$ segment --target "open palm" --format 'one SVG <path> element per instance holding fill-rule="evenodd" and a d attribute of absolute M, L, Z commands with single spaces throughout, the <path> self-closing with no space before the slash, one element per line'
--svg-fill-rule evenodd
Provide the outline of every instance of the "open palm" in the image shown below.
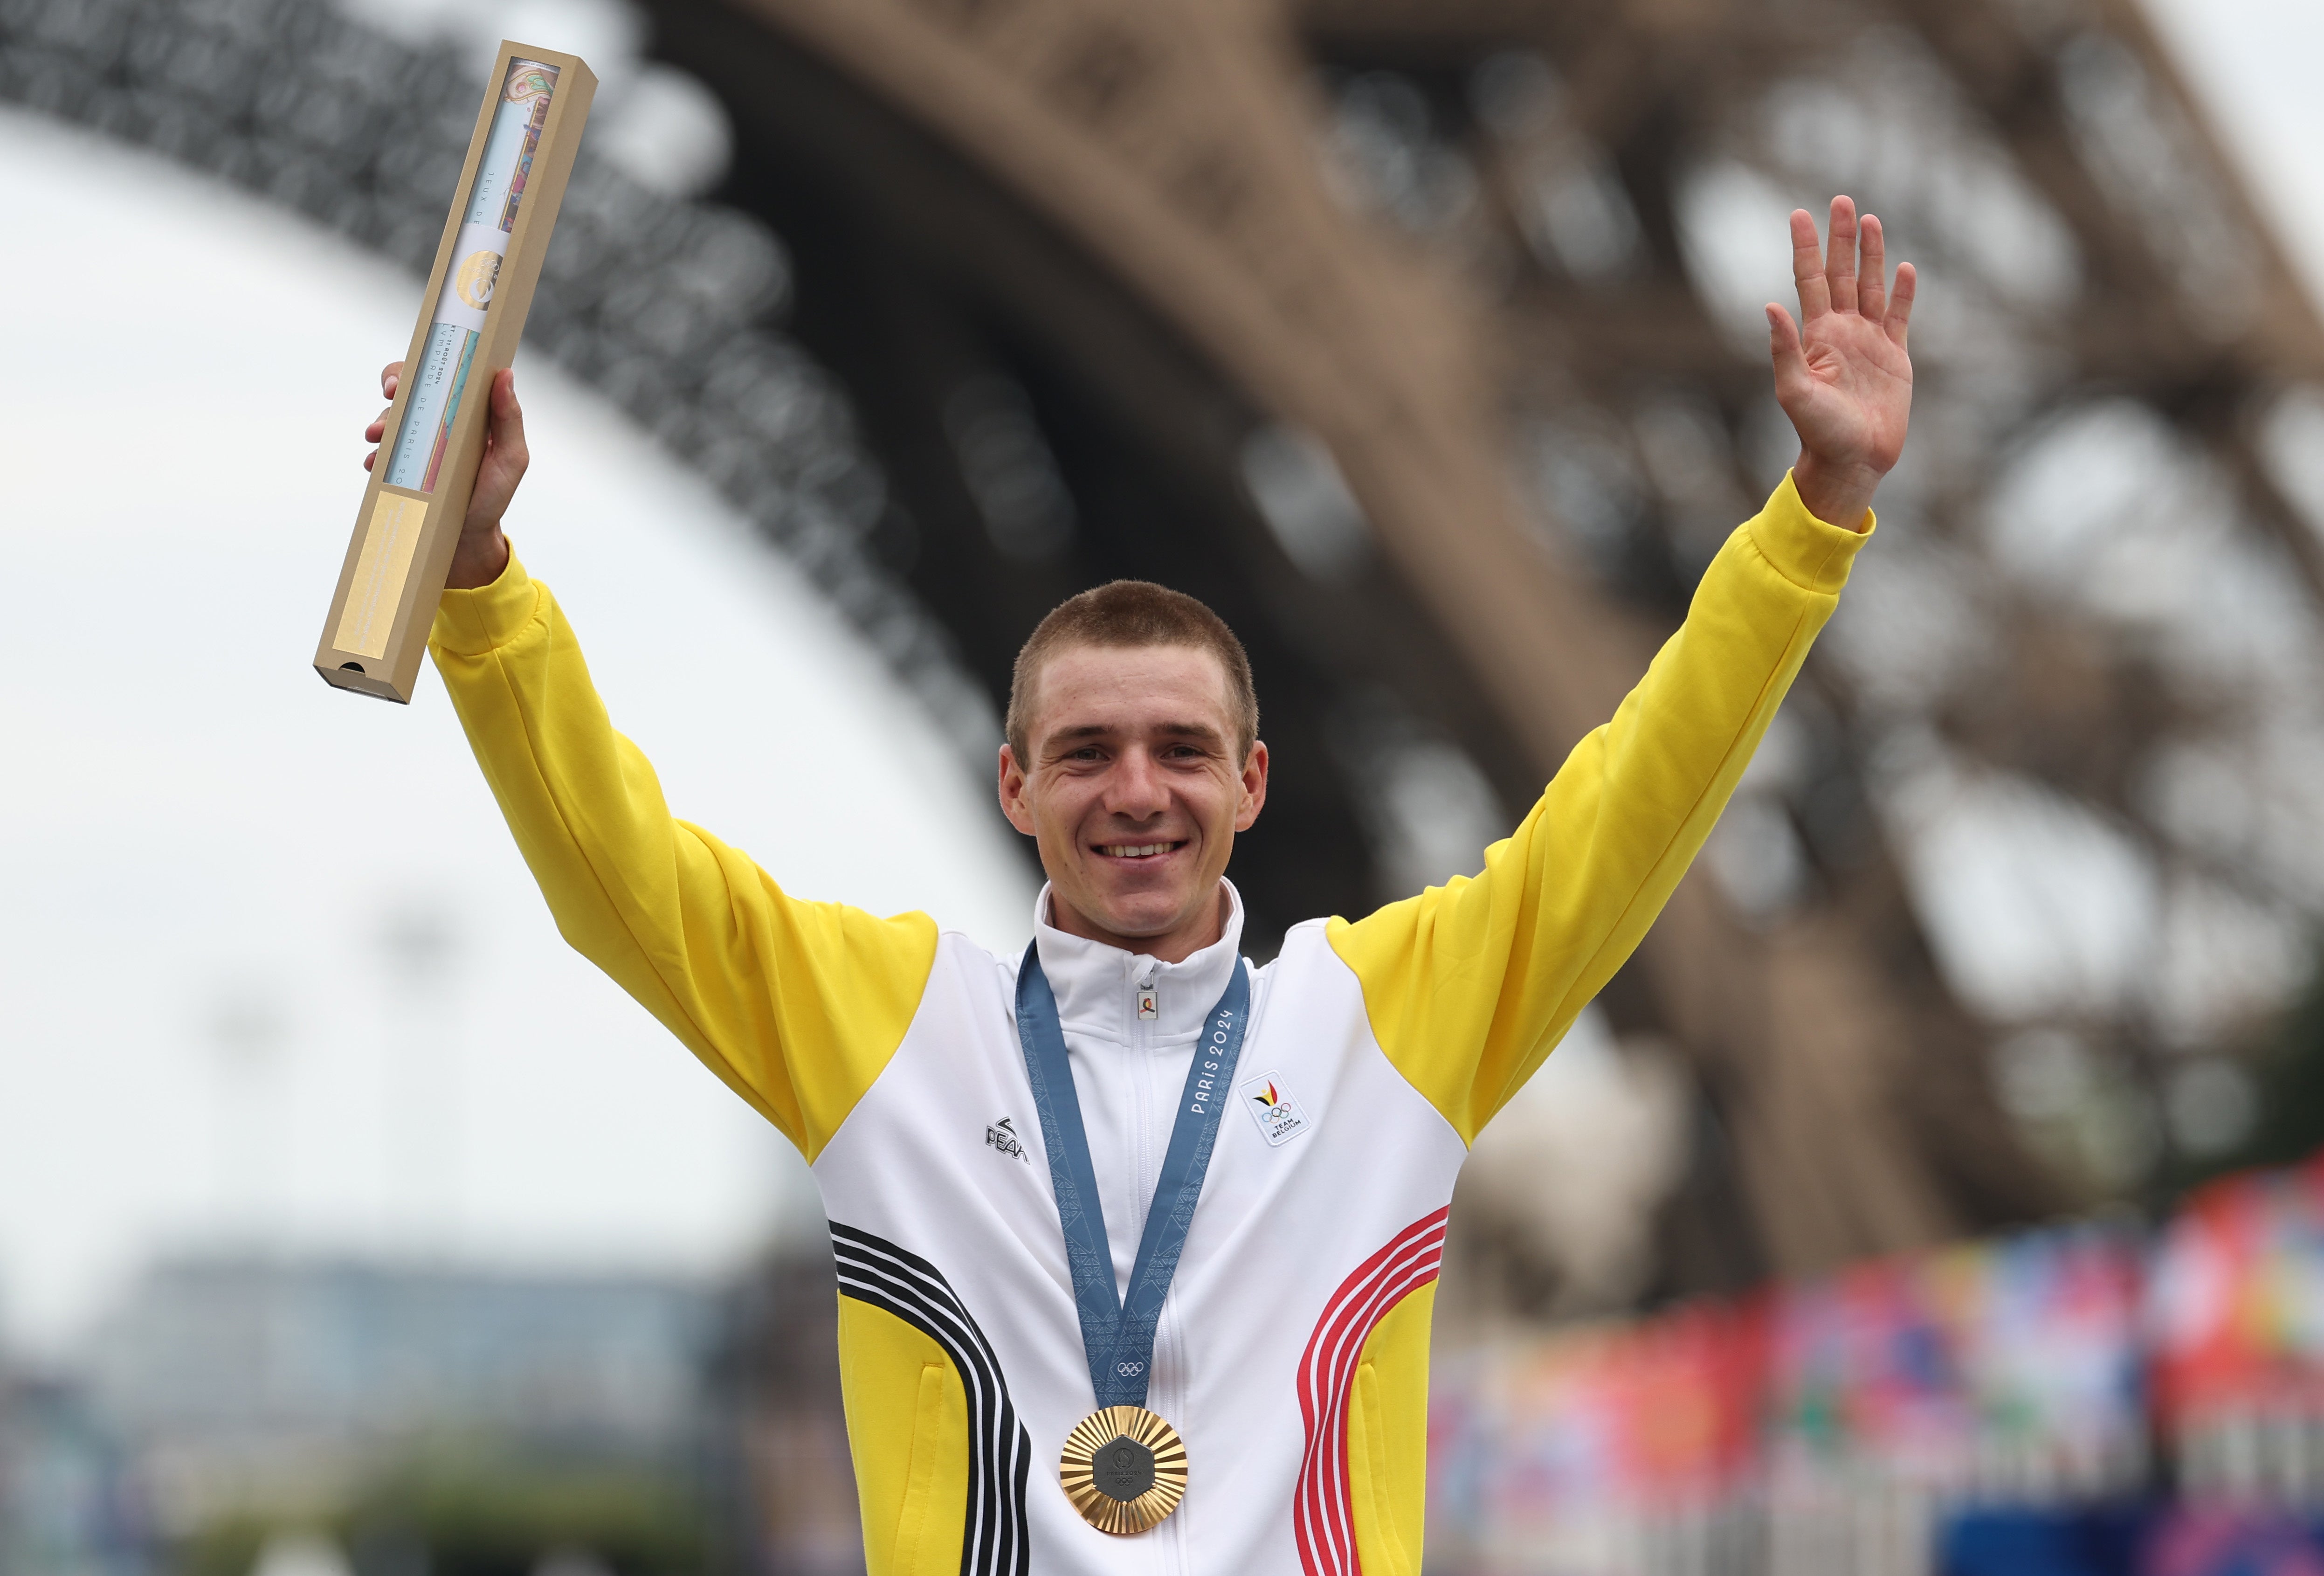
<path fill-rule="evenodd" d="M 1780 304 L 1766 307 L 1777 398 L 1802 441 L 1802 453 L 1794 478 L 1811 512 L 1831 522 L 1859 529 L 1876 487 L 1901 454 L 1909 422 L 1913 374 L 1905 341 L 1917 279 L 1910 263 L 1898 267 L 1893 290 L 1887 283 L 1882 228 L 1878 218 L 1866 215 L 1859 225 L 1852 200 L 1842 195 L 1831 202 L 1829 246 L 1820 245 L 1813 218 L 1804 210 L 1794 210 L 1790 220 L 1801 318 L 1797 324 Z"/>

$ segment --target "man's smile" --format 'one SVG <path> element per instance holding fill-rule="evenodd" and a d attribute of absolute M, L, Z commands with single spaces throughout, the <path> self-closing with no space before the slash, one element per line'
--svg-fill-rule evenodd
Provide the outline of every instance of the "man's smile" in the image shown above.
<path fill-rule="evenodd" d="M 1095 852 L 1104 858 L 1121 860 L 1143 860 L 1160 857 L 1186 845 L 1185 840 L 1171 842 L 1105 844 L 1095 845 Z"/>

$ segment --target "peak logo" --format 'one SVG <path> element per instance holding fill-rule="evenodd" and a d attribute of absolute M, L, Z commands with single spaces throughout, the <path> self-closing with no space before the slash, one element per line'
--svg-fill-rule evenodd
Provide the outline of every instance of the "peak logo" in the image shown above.
<path fill-rule="evenodd" d="M 1240 1085 L 1238 1092 L 1269 1147 L 1278 1147 L 1308 1129 L 1312 1124 L 1277 1072 L 1271 1070 Z"/>
<path fill-rule="evenodd" d="M 1003 1117 L 985 1129 L 986 1144 L 1006 1157 L 1030 1163 L 1010 1118 Z"/>

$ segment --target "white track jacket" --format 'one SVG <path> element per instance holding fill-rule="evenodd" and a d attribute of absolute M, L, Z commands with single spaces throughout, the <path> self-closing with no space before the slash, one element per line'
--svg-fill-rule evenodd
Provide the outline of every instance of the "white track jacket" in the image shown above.
<path fill-rule="evenodd" d="M 790 897 L 750 859 L 669 813 L 650 764 L 612 727 L 555 599 L 514 562 L 493 585 L 444 596 L 432 649 L 482 766 L 562 931 L 806 1153 L 823 1193 L 838 1261 L 841 1362 L 872 1576 L 1411 1576 L 1423 1549 L 1429 1320 L 1448 1203 L 1467 1147 L 1637 944 L 1713 824 L 1840 589 L 1863 537 L 1812 519 L 1786 479 L 1765 511 L 1738 530 L 1703 576 L 1688 618 L 1610 722 L 1584 739 L 1512 835 L 1484 852 L 1482 871 L 1362 917 L 1300 924 L 1255 979 L 1252 1018 L 1205 1187 L 1158 1330 L 1149 1402 L 1186 1440 L 1190 1489 L 1179 1512 L 1146 1535 L 1114 1538 L 1083 1523 L 1058 1487 L 1058 1451 L 1093 1402 L 1049 1171 L 1013 1021 L 1014 957 L 1001 957 L 914 913 L 888 918 Z M 1242 929 L 1239 899 L 1222 943 L 1172 965 L 1039 928 L 1040 957 L 1058 997 L 1119 1277 L 1127 1278 L 1198 1024 L 1223 990 Z M 1138 1017 L 1139 986 L 1152 984 L 1157 1017 Z"/>

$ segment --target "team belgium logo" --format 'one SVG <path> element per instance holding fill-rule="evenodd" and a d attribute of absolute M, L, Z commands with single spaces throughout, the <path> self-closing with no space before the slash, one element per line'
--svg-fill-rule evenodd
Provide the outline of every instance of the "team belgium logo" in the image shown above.
<path fill-rule="evenodd" d="M 1271 1070 L 1240 1085 L 1239 1093 L 1270 1147 L 1277 1147 L 1306 1130 L 1311 1124 L 1297 1101 L 1291 1094 L 1277 1072 Z"/>

